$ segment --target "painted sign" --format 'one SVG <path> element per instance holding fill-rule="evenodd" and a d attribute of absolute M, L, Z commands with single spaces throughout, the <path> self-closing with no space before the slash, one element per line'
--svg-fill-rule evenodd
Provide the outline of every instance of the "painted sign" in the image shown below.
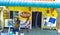
<path fill-rule="evenodd" d="M 56 27 L 56 18 L 54 17 L 46 17 L 44 21 L 44 25 L 50 27 Z"/>

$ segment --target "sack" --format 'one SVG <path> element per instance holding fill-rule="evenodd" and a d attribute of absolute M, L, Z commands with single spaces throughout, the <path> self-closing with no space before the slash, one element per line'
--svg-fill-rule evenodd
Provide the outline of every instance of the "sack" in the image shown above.
<path fill-rule="evenodd" d="M 1 35 L 8 35 L 8 33 L 4 33 L 6 32 L 2 33 L 1 31 Z"/>
<path fill-rule="evenodd" d="M 14 28 L 19 28 L 20 23 L 19 25 L 19 23 L 15 23 Z"/>

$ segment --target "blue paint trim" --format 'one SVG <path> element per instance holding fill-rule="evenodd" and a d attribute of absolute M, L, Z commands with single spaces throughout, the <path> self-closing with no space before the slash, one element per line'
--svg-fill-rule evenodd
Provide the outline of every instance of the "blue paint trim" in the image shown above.
<path fill-rule="evenodd" d="M 37 3 L 29 2 L 15 2 L 8 0 L 9 1 L 5 0 L 4 2 L 4 0 L 0 0 L 0 6 L 25 6 L 30 7 L 28 6 L 35 7 L 42 7 L 46 8 L 44 7 L 53 8 L 60 8 L 60 3 L 45 3 L 41 2 Z"/>

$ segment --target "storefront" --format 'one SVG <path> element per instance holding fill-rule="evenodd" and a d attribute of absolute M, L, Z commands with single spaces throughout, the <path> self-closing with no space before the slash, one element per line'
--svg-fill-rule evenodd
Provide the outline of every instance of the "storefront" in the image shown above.
<path fill-rule="evenodd" d="M 3 21 L 4 23 L 3 23 L 3 27 L 8 27 L 8 23 L 7 23 L 7 20 L 13 19 L 12 20 L 18 17 L 19 18 L 19 20 L 26 20 L 26 18 L 23 18 L 20 15 L 21 12 L 27 12 L 30 13 L 30 16 L 29 19 L 31 21 L 30 23 L 31 23 L 31 27 L 40 27 L 40 28 L 53 28 L 53 29 L 58 29 L 56 28 L 56 20 L 57 20 L 57 16 L 58 16 L 57 12 L 55 8 L 39 8 L 39 7 L 13 7 L 13 6 L 9 6 L 8 8 L 4 6 L 4 10 L 3 10 Z M 14 22 L 12 24 L 14 24 Z M 52 23 L 50 24 L 50 23 Z M 50 25 L 51 25 L 51 26 Z"/>
<path fill-rule="evenodd" d="M 22 26 L 22 28 L 26 28 L 26 27 L 29 27 L 29 30 L 32 30 L 33 28 L 40 28 L 40 29 L 56 29 L 56 30 L 59 29 L 57 28 L 57 18 L 58 18 L 58 14 L 56 8 L 60 8 L 59 2 L 58 2 L 59 0 L 39 0 L 37 1 L 37 0 L 31 0 L 31 1 L 29 0 L 27 1 L 27 0 L 24 0 L 24 3 L 23 0 L 0 0 L 0 27 L 2 31 L 3 29 L 7 29 L 8 28 L 9 29 L 8 32 L 10 32 L 10 27 L 11 29 L 19 26 L 19 31 Z M 20 24 L 17 25 L 17 24 L 15 24 L 16 23 L 16 21 L 18 19 L 18 21 Z M 26 21 L 28 21 L 27 24 L 25 25 Z M 30 23 L 28 24 L 28 23 Z M 21 23 L 22 23 L 22 24 Z M 27 26 L 26 25 L 27 25 Z M 26 27 L 25 27 L 26 26 Z"/>

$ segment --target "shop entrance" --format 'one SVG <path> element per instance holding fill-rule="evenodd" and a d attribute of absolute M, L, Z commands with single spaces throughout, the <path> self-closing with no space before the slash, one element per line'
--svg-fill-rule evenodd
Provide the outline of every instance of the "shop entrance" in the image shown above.
<path fill-rule="evenodd" d="M 35 11 L 37 12 L 32 12 L 32 27 L 37 27 L 41 28 L 42 16 L 42 12 L 39 12 Z"/>

